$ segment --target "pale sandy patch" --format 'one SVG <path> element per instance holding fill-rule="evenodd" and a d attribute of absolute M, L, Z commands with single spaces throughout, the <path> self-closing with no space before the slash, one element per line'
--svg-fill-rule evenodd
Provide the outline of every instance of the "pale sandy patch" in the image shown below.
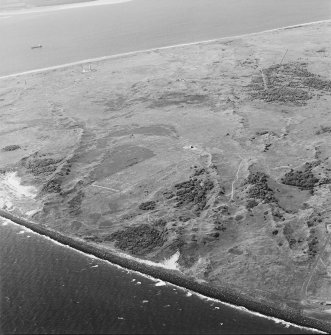
<path fill-rule="evenodd" d="M 32 186 L 21 185 L 21 178 L 17 176 L 17 172 L 9 172 L 0 177 L 0 191 L 9 193 L 18 198 L 28 197 L 29 198 L 33 198 L 35 197 L 37 192 L 35 188 Z M 1 197 L 1 192 L 0 195 Z"/>
<path fill-rule="evenodd" d="M 177 252 L 170 257 L 171 258 L 166 259 L 162 262 L 161 263 L 165 268 L 173 270 L 179 270 L 179 266 L 178 261 L 180 254 L 180 253 L 178 250 Z"/>
<path fill-rule="evenodd" d="M 0 13 L 0 17 L 4 17 L 9 18 L 10 16 L 27 14 L 40 13 L 62 10 L 81 8 L 95 6 L 107 5 L 118 4 L 128 2 L 132 0 L 96 0 L 98 1 L 93 1 L 89 2 L 79 3 L 60 5 L 41 7 L 32 8 L 28 9 L 12 10 L 8 11 L 4 11 Z"/>

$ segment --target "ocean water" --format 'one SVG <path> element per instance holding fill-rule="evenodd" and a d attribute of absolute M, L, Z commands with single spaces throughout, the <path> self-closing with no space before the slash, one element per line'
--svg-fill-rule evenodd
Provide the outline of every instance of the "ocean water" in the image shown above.
<path fill-rule="evenodd" d="M 215 301 L 206 299 L 189 291 L 119 267 L 69 248 L 12 223 L 0 219 L 0 333 L 9 334 L 93 334 L 98 333 L 121 334 L 195 334 L 292 333 L 307 333 L 307 329 L 300 328 L 284 323 L 276 323 L 275 321 L 236 309 Z"/>
<path fill-rule="evenodd" d="M 92 58 L 182 43 L 186 43 L 255 32 L 291 25 L 320 20 L 331 19 L 331 0 L 179 0 L 133 0 L 120 4 L 108 5 L 22 15 L 12 15 L 0 16 L 0 58 L 1 62 L 0 75 L 6 75 L 14 73 Z M 43 49 L 31 49 L 32 45 L 43 44 Z"/>

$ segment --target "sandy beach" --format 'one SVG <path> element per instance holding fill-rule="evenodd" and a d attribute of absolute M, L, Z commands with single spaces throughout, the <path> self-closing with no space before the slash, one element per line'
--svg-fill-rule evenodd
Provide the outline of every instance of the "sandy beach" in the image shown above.
<path fill-rule="evenodd" d="M 35 13 L 44 13 L 52 11 L 65 10 L 69 9 L 82 8 L 94 6 L 98 6 L 107 5 L 117 4 L 127 2 L 132 0 L 84 0 L 57 0 L 45 2 L 31 1 L 16 1 L 6 1 L 0 5 L 0 16 L 6 17 L 7 16 L 28 14 Z"/>

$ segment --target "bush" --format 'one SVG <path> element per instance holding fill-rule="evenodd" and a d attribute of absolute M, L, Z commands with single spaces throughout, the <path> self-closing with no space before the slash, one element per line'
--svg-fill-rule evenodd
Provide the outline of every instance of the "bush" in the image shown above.
<path fill-rule="evenodd" d="M 19 145 L 10 145 L 6 146 L 1 150 L 6 151 L 12 151 L 17 150 L 21 148 Z"/>
<path fill-rule="evenodd" d="M 149 201 L 147 202 L 142 203 L 139 205 L 139 209 L 144 210 L 152 210 L 156 208 L 156 202 L 154 201 Z"/>

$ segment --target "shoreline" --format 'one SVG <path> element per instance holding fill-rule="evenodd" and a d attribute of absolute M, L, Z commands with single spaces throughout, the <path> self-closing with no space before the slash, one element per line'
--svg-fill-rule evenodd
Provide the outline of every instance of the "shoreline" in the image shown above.
<path fill-rule="evenodd" d="M 306 69 L 300 62 L 303 53 L 306 57 L 306 63 L 312 68 L 303 73 L 316 80 L 320 77 L 320 84 L 329 85 L 329 83 L 322 74 L 326 71 L 330 60 L 327 58 L 329 50 L 323 47 L 327 42 L 321 34 L 330 31 L 330 20 L 322 21 L 322 24 L 319 21 L 300 25 L 280 28 L 238 36 L 133 52 L 109 56 L 92 65 L 95 69 L 87 76 L 79 74 L 85 71 L 80 71 L 79 66 L 74 66 L 75 64 L 57 66 L 54 70 L 49 68 L 31 71 L 37 74 L 16 79 L 17 81 L 28 79 L 28 84 L 26 82 L 23 89 L 23 83 L 17 85 L 24 92 L 14 96 L 15 91 L 9 94 L 4 86 L 4 98 L 11 102 L 14 108 L 13 117 L 25 121 L 23 112 L 31 107 L 31 113 L 24 113 L 28 116 L 26 122 L 31 122 L 34 118 L 37 120 L 36 125 L 40 124 L 42 128 L 44 124 L 38 121 L 42 114 L 42 120 L 48 117 L 54 117 L 54 109 L 58 114 L 55 115 L 57 121 L 62 125 L 66 118 L 77 116 L 76 108 L 78 100 L 81 104 L 82 110 L 87 112 L 81 116 L 82 121 L 90 120 L 90 102 L 96 103 L 93 99 L 98 98 L 97 102 L 101 104 L 95 110 L 96 115 L 106 124 L 108 121 L 111 129 L 113 118 L 109 118 L 109 111 L 121 112 L 113 115 L 121 120 L 128 115 L 133 118 L 128 121 L 124 120 L 120 131 L 115 126 L 113 132 L 116 135 L 127 136 L 127 127 L 134 132 L 136 128 L 130 125 L 139 124 L 148 136 L 150 130 L 145 131 L 143 127 L 145 124 L 144 119 L 149 120 L 149 123 L 145 127 L 159 126 L 155 134 L 161 134 L 159 123 L 162 121 L 167 125 L 168 120 L 165 118 L 178 112 L 177 108 L 183 108 L 183 112 L 180 111 L 181 122 L 186 120 L 182 116 L 186 115 L 185 112 L 189 110 L 191 113 L 191 119 L 200 122 L 201 120 L 199 112 L 208 105 L 207 116 L 203 123 L 207 129 L 211 129 L 210 133 L 213 134 L 212 130 L 215 128 L 215 134 L 229 136 L 224 133 L 232 129 L 234 133 L 240 126 L 240 119 L 232 120 L 228 113 L 229 102 L 220 98 L 228 95 L 228 89 L 235 87 L 233 97 L 240 101 L 236 103 L 230 100 L 234 107 L 242 110 L 244 115 L 255 126 L 248 126 L 244 134 L 247 139 L 251 133 L 263 136 L 264 134 L 260 130 L 268 129 L 268 139 L 259 137 L 258 140 L 251 142 L 252 155 L 247 156 L 246 166 L 241 167 L 241 162 L 238 167 L 238 158 L 233 158 L 233 150 L 230 149 L 233 142 L 229 143 L 229 151 L 222 156 L 216 156 L 215 162 L 219 164 L 221 170 L 223 167 L 222 162 L 226 161 L 238 168 L 236 175 L 233 175 L 234 170 L 225 175 L 231 181 L 236 182 L 238 179 L 244 179 L 244 171 L 248 170 L 251 165 L 248 164 L 253 154 L 255 158 L 256 150 L 261 150 L 261 161 L 263 156 L 266 164 L 275 164 L 273 153 L 263 154 L 266 150 L 262 148 L 262 144 L 275 142 L 278 145 L 271 149 L 275 154 L 279 153 L 279 167 L 296 166 L 297 152 L 292 153 L 289 148 L 289 156 L 283 157 L 283 151 L 280 152 L 282 141 L 274 138 L 276 136 L 273 131 L 279 131 L 280 136 L 287 135 L 286 144 L 296 144 L 302 154 L 302 160 L 308 162 L 311 155 L 315 155 L 313 145 L 308 153 L 305 152 L 308 144 L 321 142 L 321 152 L 327 155 L 327 149 L 324 150 L 323 143 L 328 148 L 328 138 L 326 136 L 322 138 L 319 133 L 324 129 L 319 123 L 320 118 L 317 116 L 316 124 L 307 126 L 302 122 L 300 124 L 304 124 L 288 131 L 287 128 L 281 128 L 283 124 L 291 124 L 292 121 L 297 121 L 307 120 L 313 116 L 320 115 L 324 117 L 331 95 L 327 95 L 323 90 L 316 88 L 316 93 L 320 94 L 308 104 L 309 109 L 301 106 L 294 106 L 287 102 L 287 99 L 283 105 L 273 105 L 268 114 L 261 115 L 261 102 L 256 102 L 256 100 L 245 100 L 249 94 L 243 88 L 252 86 L 245 86 L 244 84 L 252 85 L 256 74 L 258 71 L 254 66 L 254 57 L 262 60 L 261 68 L 263 65 L 267 70 L 269 67 L 266 67 L 285 55 L 280 52 L 280 50 L 285 50 L 290 47 L 293 48 L 291 56 L 284 67 L 292 71 L 291 61 L 297 62 L 296 69 L 303 71 Z M 325 234 L 324 220 L 330 219 L 320 211 L 317 205 L 322 203 L 326 206 L 329 204 L 325 198 L 328 195 L 322 185 L 315 190 L 322 191 L 320 193 L 316 192 L 314 199 L 293 189 L 294 200 L 288 204 L 293 208 L 294 214 L 284 214 L 284 223 L 275 224 L 276 220 L 272 212 L 265 213 L 266 206 L 263 204 L 256 209 L 252 216 L 244 211 L 244 217 L 237 215 L 239 212 L 238 207 L 245 204 L 240 197 L 244 190 L 236 186 L 236 194 L 239 194 L 237 202 L 230 208 L 229 214 L 220 217 L 226 225 L 230 219 L 238 221 L 238 225 L 229 225 L 229 233 L 216 240 L 220 235 L 212 236 L 211 233 L 205 237 L 205 241 L 214 243 L 210 248 L 214 254 L 208 254 L 207 262 L 212 255 L 219 261 L 218 266 L 211 276 L 203 278 L 210 278 L 209 282 L 197 282 L 197 279 L 201 273 L 195 274 L 201 269 L 196 267 L 186 268 L 186 265 L 183 266 L 187 270 L 187 276 L 176 269 L 157 267 L 158 263 L 149 263 L 144 258 L 137 258 L 114 247 L 107 249 L 102 243 L 93 242 L 93 239 L 86 240 L 82 236 L 87 236 L 80 233 L 78 236 L 75 236 L 74 230 L 64 230 L 63 233 L 61 228 L 53 228 L 53 224 L 58 227 L 62 227 L 67 222 L 61 218 L 61 214 L 48 217 L 46 221 L 42 217 L 35 217 L 35 220 L 28 214 L 31 211 L 13 212 L 10 206 L 0 211 L 0 216 L 43 236 L 55 243 L 65 246 L 90 257 L 97 257 L 123 269 L 131 270 L 154 279 L 168 282 L 185 290 L 188 289 L 208 299 L 215 299 L 221 303 L 228 304 L 237 309 L 258 314 L 263 317 L 279 320 L 279 322 L 288 322 L 298 327 L 309 327 L 307 331 L 311 332 L 317 329 L 321 331 L 331 332 L 331 324 L 327 316 L 318 313 L 328 307 L 322 307 L 327 298 L 314 293 L 314 296 L 317 296 L 317 301 L 313 301 L 312 310 L 306 309 L 304 301 L 298 293 L 303 279 L 307 278 L 307 271 L 315 271 L 315 266 L 312 269 L 305 263 L 304 266 L 294 264 L 292 268 L 294 256 L 285 258 L 285 252 L 291 252 L 291 245 L 287 245 L 288 238 L 292 236 L 286 233 L 285 229 L 293 219 L 296 219 L 295 210 L 298 210 L 307 221 L 307 227 L 304 225 L 302 231 L 312 235 L 305 235 L 304 243 L 308 243 L 303 246 L 309 247 L 309 251 L 319 250 L 311 246 L 309 236 L 313 236 L 321 241 Z M 89 215 L 91 212 L 100 212 L 101 217 L 96 235 L 98 238 L 101 227 L 104 227 L 102 220 L 113 218 L 109 213 L 102 209 L 99 210 L 98 197 L 100 193 L 94 189 L 86 189 L 86 201 L 90 200 L 88 206 L 91 204 L 86 211 L 84 208 L 82 213 L 77 214 L 78 220 L 82 222 L 77 222 L 91 228 L 89 219 L 86 219 L 84 215 Z M 189 124 L 180 129 L 183 140 L 176 146 L 176 156 L 179 148 L 186 149 L 188 144 L 207 147 L 214 143 L 211 135 L 203 138 L 201 142 L 195 143 L 195 137 L 191 134 Z M 98 149 L 96 162 L 99 162 L 101 167 L 109 165 L 108 161 L 105 162 L 101 158 L 105 148 L 107 149 L 111 146 L 103 144 L 104 125 L 101 126 L 99 123 L 91 124 L 89 129 L 101 143 Z M 55 142 L 55 150 L 50 139 L 45 142 L 39 142 L 39 138 L 31 137 L 35 142 L 31 142 L 39 145 L 41 143 L 47 147 L 45 150 L 47 157 L 53 157 L 52 152 L 56 153 L 63 149 L 67 150 L 67 143 L 65 141 L 69 127 L 65 127 L 63 141 Z M 217 91 L 220 97 L 217 101 L 222 108 L 220 109 L 225 113 L 220 115 L 219 119 L 214 115 L 214 110 L 208 106 L 210 100 L 200 102 L 199 98 L 206 96 L 209 99 L 214 96 L 215 79 L 217 79 L 217 84 L 225 86 Z M 301 212 L 307 209 L 304 207 L 300 207 L 304 200 L 322 216 L 322 223 L 316 223 L 317 229 L 312 232 L 308 223 L 310 223 L 307 210 L 306 212 Z M 85 149 L 86 147 L 90 148 L 91 141 L 90 138 L 83 138 L 82 142 L 81 137 L 77 137 L 77 145 L 74 152 L 79 152 L 82 155 L 76 159 L 79 164 L 87 162 L 84 160 L 90 149 Z M 141 165 L 137 170 L 132 170 L 132 174 L 129 173 L 128 185 L 134 189 L 142 186 L 136 180 L 145 180 L 145 179 L 139 179 L 145 177 L 145 172 L 143 170 L 144 165 Z M 47 104 L 47 95 L 44 96 L 43 80 L 54 79 L 54 85 L 47 86 L 46 94 L 54 94 L 55 100 L 61 108 L 51 109 Z M 22 160 L 24 157 L 24 151 L 10 154 L 8 154 L 8 163 L 17 161 L 18 170 L 22 172 L 24 176 L 26 171 L 22 168 L 25 167 Z M 72 90 L 72 100 L 66 101 L 66 95 L 58 97 L 55 93 L 60 83 L 65 89 L 72 89 L 72 80 L 80 85 Z M 192 85 L 183 88 L 175 72 L 175 67 L 183 66 L 185 70 L 181 77 L 187 78 L 195 77 Z M 227 255 L 224 252 L 232 253 L 232 249 L 227 249 L 234 244 L 239 246 L 238 249 L 241 253 L 233 257 L 234 260 L 229 266 L 223 260 Z M 175 207 L 173 203 L 165 203 L 160 201 L 157 211 L 151 213 L 156 218 L 164 215 L 164 208 L 172 210 Z M 113 70 L 124 69 L 128 74 L 134 75 L 132 80 L 122 79 L 120 71 L 118 75 L 114 75 L 110 83 L 107 76 Z M 169 78 L 169 85 L 174 83 L 173 90 L 176 94 L 168 96 L 163 94 L 164 90 L 163 77 Z M 198 223 L 203 229 L 206 226 L 211 232 L 218 230 L 224 226 L 215 226 L 219 223 L 211 219 L 207 223 Z M 116 100 L 117 97 L 125 97 L 128 92 L 134 92 L 136 95 L 133 96 L 140 101 L 134 100 L 127 104 L 121 105 L 121 100 Z M 74 199 L 73 196 L 79 195 L 76 189 L 65 198 L 64 210 L 73 208 L 70 198 Z M 109 89 L 111 92 L 112 85 L 120 85 L 120 90 L 116 94 L 110 95 L 103 91 L 105 83 L 110 84 Z M 156 112 L 154 119 L 149 116 L 159 107 L 166 108 L 169 113 L 163 120 Z M 185 237 L 188 246 L 194 245 L 190 241 L 195 241 L 196 238 L 193 235 L 196 230 L 187 229 Z M 81 98 L 85 91 L 90 89 L 89 79 L 92 79 L 96 85 L 95 90 L 92 90 L 89 96 L 82 103 Z M 132 145 L 131 137 L 124 137 L 114 142 L 113 147 L 120 147 L 119 144 Z M 136 201 L 129 209 L 137 207 L 136 202 L 141 202 L 141 198 L 137 200 L 135 194 L 131 198 L 127 195 L 129 188 L 123 188 L 123 197 L 127 196 L 131 202 L 133 200 Z M 145 75 L 152 80 L 152 84 L 148 82 L 143 82 L 145 84 L 138 88 L 138 91 L 130 90 L 132 86 L 136 90 L 136 85 Z M 173 169 L 177 173 L 176 178 L 168 178 L 168 174 L 166 174 L 166 182 L 162 179 L 162 186 L 167 182 L 170 185 L 178 180 L 178 165 Z M 230 204 L 228 198 L 231 194 L 226 192 L 217 198 L 222 203 Z M 225 79 L 216 76 L 207 77 L 213 71 L 206 67 L 210 66 L 217 71 L 225 75 Z M 272 173 L 270 168 L 268 173 L 278 184 L 283 173 Z M 80 165 L 73 170 L 71 177 L 77 173 L 84 178 L 85 174 Z M 185 208 L 182 211 L 174 209 L 176 223 L 182 226 L 186 225 L 179 222 L 182 220 L 176 217 L 184 212 Z M 14 137 L 11 134 L 3 138 L 3 146 L 10 144 Z M 28 162 L 38 162 L 39 156 L 32 153 L 28 156 Z M 158 66 L 161 70 L 152 76 L 149 71 L 152 63 L 154 67 Z M 261 287 L 253 284 L 261 279 L 261 284 L 267 289 L 260 295 L 258 290 Z M 309 44 L 303 46 L 297 45 L 301 40 L 301 30 L 302 36 L 306 36 Z M 167 72 L 165 69 L 176 55 L 179 58 Z M 213 202 L 218 191 L 218 188 L 208 193 Z M 164 255 L 168 255 L 169 253 L 159 253 L 159 256 L 151 259 L 157 259 L 161 262 L 165 259 Z M 324 284 L 323 277 L 318 277 L 313 287 Z M 55 140 L 59 135 L 57 128 L 51 129 L 52 131 L 50 138 L 53 136 Z M 84 128 L 77 124 L 70 124 L 70 126 L 74 125 L 79 131 L 79 134 L 84 134 Z M 31 86 L 36 88 L 36 93 L 33 93 L 31 98 L 30 94 L 25 94 Z M 187 91 L 193 93 L 183 103 L 180 99 L 183 94 L 186 97 Z M 215 181 L 216 187 L 228 187 L 222 181 Z M 101 184 L 117 188 L 116 184 L 111 183 L 117 180 L 112 179 L 106 184 Z M 72 162 L 69 154 L 65 156 L 67 167 Z M 280 71 L 283 76 L 281 84 L 285 83 L 289 76 Z M 225 54 L 221 57 L 224 62 L 219 61 L 220 57 L 218 53 L 221 47 Z M 154 185 L 154 179 L 143 187 L 159 187 Z M 170 222 L 166 229 L 177 234 L 179 228 L 171 230 Z M 259 258 L 250 258 L 250 254 L 246 250 L 253 250 L 253 255 L 258 255 Z M 193 221 L 187 224 L 192 228 L 196 228 L 197 222 Z M 64 189 L 71 179 L 65 180 L 64 183 L 60 177 L 59 182 L 64 184 Z M 201 60 L 207 59 L 205 65 L 200 68 L 201 57 L 206 57 Z M 12 144 L 19 144 L 23 146 L 23 139 L 16 140 Z M 202 85 L 197 88 L 196 80 L 204 80 Z M 238 150 L 239 156 L 243 160 L 241 146 L 234 151 Z M 170 145 L 163 138 L 157 141 L 162 144 Z M 146 147 L 158 153 L 154 146 L 148 144 Z M 254 36 L 247 39 L 247 41 L 237 41 L 245 36 Z M 221 242 L 227 241 L 227 238 L 234 239 L 224 246 Z M 238 51 L 240 58 L 233 55 L 233 50 Z M 298 81 L 304 84 L 304 79 L 298 75 Z M 259 121 L 258 125 L 264 128 L 257 128 L 254 122 L 258 119 Z M 28 203 L 28 209 L 35 208 L 34 204 Z M 130 220 L 130 224 L 143 221 L 138 218 L 137 221 Z M 285 250 L 283 258 L 279 259 L 280 252 Z M 309 142 L 306 135 L 307 131 L 311 132 Z M 246 270 L 246 265 L 251 260 L 251 267 Z M 101 238 L 94 240 L 100 242 L 105 235 L 100 234 Z M 252 232 L 251 239 L 247 239 L 247 233 Z M 141 145 L 139 138 L 132 142 Z M 109 189 L 113 192 L 108 197 L 116 200 L 117 198 L 112 198 L 114 189 Z M 155 197 L 146 199 L 159 201 L 159 198 Z M 5 85 L 15 79 L 1 82 Z M 261 45 L 261 39 L 264 39 L 266 46 Z M 103 180 L 103 175 L 97 175 L 99 179 L 96 180 Z M 253 237 L 257 241 L 256 246 L 252 243 Z M 231 62 L 230 70 L 227 68 L 227 62 Z M 164 173 L 166 164 L 162 165 L 162 173 Z M 271 125 L 268 117 L 274 117 Z M 188 251 L 184 250 L 183 255 L 188 256 Z M 174 252 L 174 249 L 163 249 L 170 252 Z M 228 43 L 233 45 L 225 47 L 222 45 Z M 302 86 L 306 89 L 312 88 L 308 85 Z M 150 222 L 149 214 L 144 217 Z M 170 50 L 165 52 L 157 52 L 157 50 Z M 327 167 L 327 161 L 320 169 Z M 146 96 L 146 91 L 151 94 L 151 97 Z M 322 94 L 325 99 L 317 99 Z M 143 107 L 145 114 L 139 113 Z M 283 266 L 278 273 L 278 265 Z M 203 237 L 197 246 L 202 245 Z M 57 164 L 50 160 L 51 166 Z M 50 113 L 44 115 L 44 109 Z M 56 205 L 51 205 L 49 208 L 56 208 Z M 331 92 L 328 85 L 326 92 Z M 192 100 L 197 105 L 192 107 Z M 27 171 L 29 176 L 32 176 L 32 172 Z M 184 180 L 184 173 L 179 176 Z M 60 198 L 55 193 L 55 200 Z M 80 204 L 78 208 L 83 208 L 85 206 Z M 306 26 L 305 29 L 294 29 Z M 67 111 L 62 115 L 62 109 Z M 61 173 L 67 171 L 61 168 Z M 163 159 L 163 152 L 159 154 Z M 190 162 L 195 163 L 193 157 Z M 234 191 L 232 182 L 232 196 Z M 287 116 L 284 113 L 293 113 Z M 280 230 L 281 234 L 275 237 Z M 273 78 L 273 73 L 270 74 L 271 79 Z M 278 82 L 274 85 L 277 89 Z M 128 219 L 123 216 L 123 221 Z M 194 69 L 200 69 L 196 73 Z M 177 107 L 179 100 L 181 105 Z M 215 127 L 211 127 L 211 121 Z M 46 162 L 46 158 L 40 162 Z M 306 251 L 301 247 L 300 251 Z M 251 271 L 256 267 L 257 271 Z M 265 38 L 261 35 L 266 33 Z M 157 84 L 155 89 L 152 85 Z M 12 132 L 17 131 L 14 127 Z M 23 75 L 27 73 L 22 73 L 17 75 Z M 313 94 L 310 99 L 315 98 Z M 40 103 L 38 99 L 42 96 Z M 9 75 L 14 78 L 16 75 Z M 122 111 L 131 114 L 124 114 Z M 330 174 L 325 175 L 331 178 Z M 270 255 L 263 258 L 263 255 Z M 284 267 L 290 264 L 291 267 Z M 31 150 L 35 147 L 27 148 Z M 203 164 L 207 164 L 204 159 Z M 101 186 L 92 184 L 91 186 Z M 221 207 L 217 207 L 219 212 Z M 269 240 L 271 243 L 264 242 Z M 85 60 L 86 63 L 92 63 Z M 254 78 L 250 80 L 245 78 Z M 297 113 L 301 107 L 300 113 Z M 321 127 L 321 130 L 315 131 Z M 201 136 L 205 134 L 202 131 Z M 304 195 L 305 198 L 299 198 Z M 100 204 L 106 203 L 106 200 Z M 283 207 L 278 208 L 281 211 Z M 245 223 L 245 226 L 239 224 Z M 294 282 L 293 278 L 298 280 Z M 243 51 L 247 47 L 247 51 Z M 63 70 L 55 70 L 62 68 Z M 197 103 L 193 98 L 197 99 Z M 15 159 L 11 158 L 11 154 Z M 239 169 L 241 168 L 239 177 Z M 201 52 L 206 50 L 206 53 Z M 134 173 L 137 173 L 139 178 Z M 59 232 L 54 229 L 59 229 Z M 192 47 L 185 46 L 192 45 Z"/>
<path fill-rule="evenodd" d="M 230 289 L 224 288 L 216 288 L 203 283 L 199 283 L 190 278 L 183 276 L 177 271 L 155 266 L 149 266 L 133 258 L 129 258 L 122 256 L 114 250 L 105 250 L 94 245 L 89 244 L 82 240 L 69 236 L 64 235 L 56 231 L 41 225 L 37 223 L 33 223 L 24 218 L 19 217 L 8 212 L 0 209 L 0 217 L 11 221 L 14 223 L 25 227 L 40 235 L 43 235 L 64 246 L 68 246 L 86 255 L 90 255 L 109 262 L 122 268 L 138 272 L 158 280 L 164 281 L 182 288 L 190 290 L 207 298 L 211 299 L 215 299 L 234 308 L 246 309 L 248 312 L 260 314 L 261 317 L 269 317 L 279 319 L 279 321 L 288 322 L 298 327 L 308 328 L 312 331 L 319 331 L 331 333 L 331 325 L 327 323 L 309 317 L 303 316 L 300 311 L 288 306 L 282 309 L 249 299 L 245 295 Z"/>
<path fill-rule="evenodd" d="M 259 317 L 267 319 L 272 321 L 276 324 L 282 324 L 285 328 L 292 327 L 299 328 L 303 330 L 311 331 L 324 334 L 326 332 L 314 328 L 310 328 L 283 320 L 273 316 L 268 316 L 255 311 L 250 310 L 243 306 L 236 305 L 222 301 L 218 299 L 204 295 L 186 287 L 180 286 L 171 282 L 162 280 L 142 272 L 127 268 L 120 265 L 114 263 L 108 260 L 97 257 L 93 254 L 89 254 L 85 252 L 68 245 L 63 244 L 45 235 L 42 235 L 29 228 L 23 226 L 25 230 L 23 230 L 16 234 L 31 233 L 40 236 L 59 246 L 63 248 L 67 248 L 84 256 L 90 258 L 104 262 L 111 266 L 115 267 L 120 270 L 130 273 L 130 272 L 148 279 L 155 282 L 155 286 L 162 286 L 169 285 L 174 287 L 185 292 L 188 297 L 195 295 L 201 299 L 221 304 L 228 307 Z M 12 226 L 22 227 L 22 225 L 0 216 L 0 220 L 3 219 L 6 221 L 1 226 L 6 226 L 9 224 L 14 225 Z M 122 256 L 125 258 L 125 254 L 119 254 Z M 140 263 L 141 260 L 137 259 L 135 260 Z"/>
<path fill-rule="evenodd" d="M 118 4 L 125 3 L 133 0 L 91 0 L 84 2 L 72 3 L 56 5 L 42 6 L 38 6 L 29 8 L 25 8 L 6 10 L 0 10 L 0 18 L 3 16 L 12 16 L 28 14 L 39 13 L 43 13 L 62 10 L 81 8 L 84 8 L 94 6 L 98 6 Z"/>
<path fill-rule="evenodd" d="M 124 58 L 130 56 L 159 51 L 184 47 L 197 45 L 201 45 L 218 42 L 225 41 L 230 41 L 247 37 L 282 31 L 299 28 L 307 26 L 322 24 L 331 22 L 331 17 L 330 19 L 303 23 L 287 26 L 270 29 L 252 33 L 243 34 L 212 39 L 172 45 L 134 51 L 111 55 L 81 60 L 73 62 L 42 68 L 30 70 L 25 71 L 2 76 L 0 76 L 0 80 L 11 78 L 14 78 L 26 75 L 51 72 L 56 70 L 63 69 L 79 65 L 85 65 L 85 64 L 102 62 L 113 59 Z M 4 14 L 0 11 L 0 18 Z M 130 0 L 122 0 L 125 2 Z"/>

